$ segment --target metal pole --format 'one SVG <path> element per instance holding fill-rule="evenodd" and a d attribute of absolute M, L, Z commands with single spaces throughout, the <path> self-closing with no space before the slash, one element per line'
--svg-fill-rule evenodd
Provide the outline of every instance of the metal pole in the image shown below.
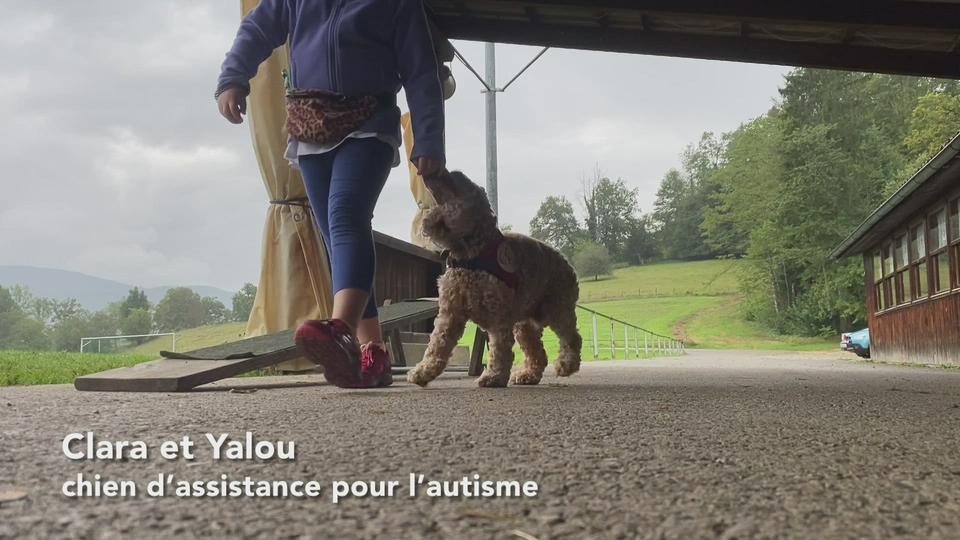
<path fill-rule="evenodd" d="M 628 327 L 624 324 L 624 360 L 628 359 L 629 349 L 629 342 Z"/>
<path fill-rule="evenodd" d="M 648 336 L 646 332 L 644 334 L 644 351 L 645 355 L 649 355 Z"/>
<path fill-rule="evenodd" d="M 177 340 L 175 332 L 172 336 L 172 342 L 173 340 L 172 347 L 172 352 L 176 352 L 176 344 Z"/>
<path fill-rule="evenodd" d="M 497 101 L 495 43 L 485 43 L 485 52 L 486 84 L 489 89 L 485 91 L 486 95 L 486 164 L 487 168 L 486 191 L 494 214 L 498 216 L 498 191 L 497 182 L 498 178 L 497 169 L 498 162 L 497 151 Z"/>
<path fill-rule="evenodd" d="M 592 314 L 592 333 L 593 341 L 594 357 L 596 360 L 599 356 L 598 330 L 597 317 L 595 313 Z"/>
<path fill-rule="evenodd" d="M 615 343 L 615 338 L 616 334 L 615 333 L 614 322 L 612 319 L 610 322 L 610 342 L 611 360 L 616 360 Z"/>

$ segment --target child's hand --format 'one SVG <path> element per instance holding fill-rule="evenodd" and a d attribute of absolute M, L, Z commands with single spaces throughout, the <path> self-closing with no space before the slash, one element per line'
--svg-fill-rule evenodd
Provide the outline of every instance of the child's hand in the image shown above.
<path fill-rule="evenodd" d="M 238 87 L 232 87 L 223 91 L 218 98 L 218 105 L 220 113 L 229 121 L 235 124 L 239 124 L 243 122 L 243 116 L 246 112 L 246 98 L 248 90 Z"/>
<path fill-rule="evenodd" d="M 443 172 L 444 166 L 441 161 L 427 157 L 421 157 L 416 160 L 415 164 L 421 177 L 431 176 Z"/>

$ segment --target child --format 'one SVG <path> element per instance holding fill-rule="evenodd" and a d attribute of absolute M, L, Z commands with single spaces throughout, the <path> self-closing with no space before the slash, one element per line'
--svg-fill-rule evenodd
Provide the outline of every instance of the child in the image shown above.
<path fill-rule="evenodd" d="M 375 259 L 371 222 L 375 205 L 391 168 L 399 164 L 400 116 L 395 95 L 403 86 L 411 113 L 415 142 L 411 158 L 422 177 L 441 173 L 445 167 L 443 99 L 436 55 L 421 0 L 263 0 L 242 22 L 231 50 L 227 53 L 218 82 L 216 96 L 221 114 L 232 123 L 241 124 L 251 79 L 273 50 L 289 40 L 291 55 L 290 86 L 294 89 L 323 90 L 350 97 L 376 97 L 374 109 L 356 130 L 335 141 L 322 142 L 290 140 L 286 157 L 301 170 L 311 206 L 327 247 L 333 278 L 334 302 L 332 320 L 307 321 L 296 330 L 297 344 L 311 360 L 323 366 L 326 379 L 339 387 L 362 388 L 391 385 L 390 364 L 381 333 L 373 288 Z"/>

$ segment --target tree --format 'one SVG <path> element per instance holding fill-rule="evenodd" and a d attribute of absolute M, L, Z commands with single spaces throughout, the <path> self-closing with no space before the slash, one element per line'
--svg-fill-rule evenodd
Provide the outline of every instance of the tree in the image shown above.
<path fill-rule="evenodd" d="M 908 130 L 903 141 L 909 155 L 907 164 L 899 175 L 890 178 L 886 185 L 885 195 L 891 195 L 908 179 L 939 152 L 957 133 L 960 128 L 960 96 L 936 92 L 920 97 L 910 117 Z"/>
<path fill-rule="evenodd" d="M 702 135 L 698 144 L 687 147 L 682 156 L 682 170 L 672 169 L 666 173 L 658 190 L 653 217 L 657 230 L 658 242 L 665 257 L 677 259 L 704 259 L 715 255 L 705 241 L 701 230 L 705 214 L 713 196 L 720 188 L 712 178 L 725 162 L 725 136 L 719 138 L 708 131 Z"/>
<path fill-rule="evenodd" d="M 17 303 L 9 290 L 0 285 L 0 348 L 12 348 L 12 344 L 15 325 L 24 317 L 23 311 Z"/>
<path fill-rule="evenodd" d="M 586 179 L 582 182 L 583 192 L 583 203 L 587 213 L 586 225 L 589 237 L 592 241 L 605 247 L 610 255 L 618 260 L 627 260 L 626 243 L 636 224 L 638 208 L 637 203 L 637 190 L 628 188 L 622 179 L 613 181 L 603 176 L 598 168 L 591 179 Z"/>
<path fill-rule="evenodd" d="M 221 324 L 227 322 L 229 313 L 223 303 L 219 300 L 213 297 L 203 297 L 201 301 L 204 309 L 203 325 L 208 325 Z"/>
<path fill-rule="evenodd" d="M 704 218 L 701 227 L 704 239 L 713 251 L 719 254 L 731 256 L 741 256 L 746 254 L 751 236 L 760 224 L 776 213 L 784 172 L 782 152 L 783 142 L 783 125 L 777 110 L 744 125 L 729 136 L 725 164 L 716 170 L 712 177 L 716 190 L 704 211 Z"/>
<path fill-rule="evenodd" d="M 36 351 L 49 349 L 50 345 L 50 340 L 46 334 L 44 323 L 28 317 L 22 317 L 15 321 L 8 331 L 6 337 L 0 339 L 0 348 L 14 349 L 25 351 Z"/>
<path fill-rule="evenodd" d="M 155 321 L 158 328 L 163 331 L 170 332 L 201 326 L 206 314 L 206 309 L 200 296 L 189 288 L 183 287 L 170 288 L 163 299 L 158 303 L 155 313 Z"/>
<path fill-rule="evenodd" d="M 69 298 L 62 300 L 53 300 L 51 307 L 51 318 L 54 323 L 58 323 L 72 318 L 85 312 L 81 304 L 75 298 Z"/>
<path fill-rule="evenodd" d="M 626 254 L 629 256 L 627 262 L 631 263 L 644 264 L 657 256 L 657 245 L 655 236 L 652 229 L 651 217 L 647 216 L 643 216 L 635 221 L 634 226 L 626 243 Z"/>
<path fill-rule="evenodd" d="M 150 312 L 151 307 L 150 303 L 145 292 L 137 287 L 133 287 L 129 292 L 126 298 L 120 303 L 118 316 L 122 322 L 129 316 L 132 311 L 138 310 Z"/>
<path fill-rule="evenodd" d="M 153 324 L 152 316 L 150 311 L 142 308 L 137 308 L 128 312 L 126 317 L 120 321 L 120 328 L 123 335 L 143 335 L 151 333 Z M 146 338 L 135 339 L 138 343 L 146 340 Z"/>
<path fill-rule="evenodd" d="M 240 322 L 244 322 L 248 320 L 253 307 L 257 291 L 257 287 L 250 283 L 246 283 L 232 298 L 232 314 L 233 320 Z"/>
<path fill-rule="evenodd" d="M 530 233 L 532 237 L 542 241 L 557 249 L 567 256 L 571 256 L 580 236 L 581 230 L 574 212 L 573 204 L 565 197 L 548 196 L 541 204 L 536 214 L 530 223 Z"/>
<path fill-rule="evenodd" d="M 593 276 L 594 280 L 598 280 L 600 275 L 606 275 L 610 273 L 612 269 L 612 265 L 610 256 L 605 246 L 590 242 L 587 242 L 578 247 L 573 259 L 574 266 L 580 276 Z"/>

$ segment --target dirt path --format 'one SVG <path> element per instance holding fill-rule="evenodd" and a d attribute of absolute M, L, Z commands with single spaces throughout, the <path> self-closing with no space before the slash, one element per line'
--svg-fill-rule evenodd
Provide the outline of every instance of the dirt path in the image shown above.
<path fill-rule="evenodd" d="M 542 387 L 481 390 L 462 378 L 446 378 L 425 391 L 405 384 L 381 391 L 343 391 L 298 378 L 309 386 L 261 389 L 253 393 L 231 392 L 224 387 L 181 395 L 89 394 L 64 386 L 0 388 L 0 538 L 242 537 L 295 538 L 529 538 L 958 537 L 960 527 L 960 372 L 851 363 L 826 354 L 693 351 L 683 359 L 589 363 L 577 377 L 562 382 L 551 376 Z M 190 481 L 245 477 L 275 480 L 318 480 L 326 491 L 333 480 L 399 480 L 402 496 L 349 499 L 333 504 L 325 490 L 319 498 L 186 499 L 182 498 L 72 499 L 60 494 L 62 485 L 79 473 L 144 483 L 162 472 Z M 534 498 L 507 499 L 407 497 L 406 487 L 410 472 L 441 481 L 479 474 L 482 479 L 537 482 L 539 493 Z M 260 439 L 296 441 L 296 460 L 214 461 L 203 437 L 204 433 L 242 435 L 248 430 Z M 102 440 L 143 440 L 152 452 L 147 461 L 70 461 L 60 449 L 65 434 L 88 431 Z M 165 461 L 158 454 L 159 442 L 186 435 L 197 441 L 196 460 Z M 1 502 L 14 491 L 26 492 L 25 499 Z"/>

